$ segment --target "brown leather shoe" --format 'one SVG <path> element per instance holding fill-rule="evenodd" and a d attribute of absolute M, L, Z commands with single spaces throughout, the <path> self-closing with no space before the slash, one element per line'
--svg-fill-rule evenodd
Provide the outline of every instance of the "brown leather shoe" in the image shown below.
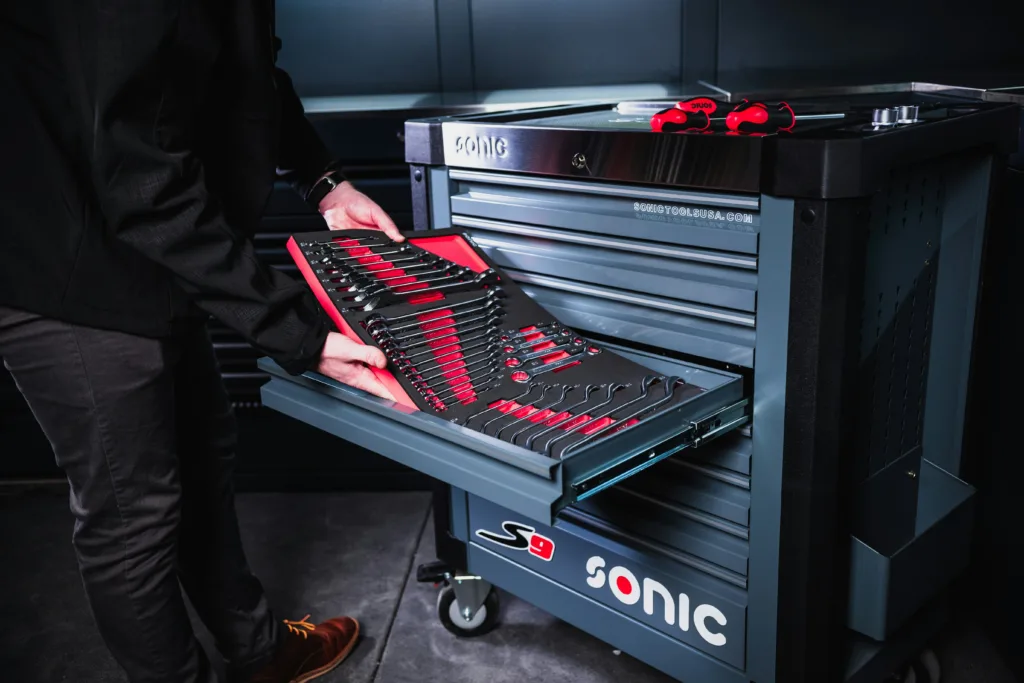
<path fill-rule="evenodd" d="M 273 659 L 251 679 L 250 683 L 305 683 L 326 674 L 338 666 L 352 650 L 358 640 L 359 626 L 357 621 L 349 617 L 340 617 L 315 625 L 308 622 L 310 615 L 306 615 L 301 621 L 284 620 L 288 632 Z"/>

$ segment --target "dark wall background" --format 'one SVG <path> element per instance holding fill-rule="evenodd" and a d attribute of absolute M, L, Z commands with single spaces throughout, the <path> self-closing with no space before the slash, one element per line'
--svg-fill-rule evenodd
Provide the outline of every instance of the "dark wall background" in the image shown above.
<path fill-rule="evenodd" d="M 733 72 L 748 69 L 846 70 L 864 68 L 900 71 L 919 68 L 985 66 L 1012 61 L 1021 57 L 1020 24 L 1009 17 L 1010 3 L 980 1 L 967 4 L 931 3 L 902 0 L 875 5 L 861 2 L 812 2 L 793 0 L 758 2 L 754 0 L 723 0 L 719 5 L 719 37 L 717 69 L 721 72 Z"/>
<path fill-rule="evenodd" d="M 786 70 L 821 72 L 868 71 L 883 76 L 953 67 L 989 66 L 1018 61 L 1024 56 L 1019 24 L 1007 10 L 1011 4 L 989 1 L 955 4 L 896 0 L 875 6 L 861 2 L 813 2 L 806 0 L 396 0 L 277 0 L 279 33 L 285 43 L 280 62 L 292 72 L 301 94 L 311 96 L 477 91 L 642 83 L 678 84 L 727 77 L 740 72 Z"/>

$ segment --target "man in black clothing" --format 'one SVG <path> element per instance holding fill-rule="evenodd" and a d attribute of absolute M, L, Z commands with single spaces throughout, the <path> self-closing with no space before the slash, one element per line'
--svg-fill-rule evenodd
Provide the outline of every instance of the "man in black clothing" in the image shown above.
<path fill-rule="evenodd" d="M 0 353 L 50 442 L 70 485 L 74 548 L 95 621 L 110 650 L 132 682 L 210 682 L 216 678 L 188 623 L 182 587 L 223 653 L 233 680 L 263 683 L 310 680 L 334 668 L 350 651 L 359 635 L 356 620 L 344 616 L 317 625 L 275 618 L 245 560 L 235 517 L 232 484 L 235 425 L 204 323 L 212 314 L 294 374 L 313 369 L 381 396 L 389 397 L 367 366 L 384 367 L 383 354 L 334 333 L 306 286 L 261 263 L 250 240 L 278 173 L 321 211 L 331 229 L 376 228 L 402 239 L 382 209 L 337 174 L 276 59 L 272 0 L 4 0 L 0 5 L 0 151 Z"/>

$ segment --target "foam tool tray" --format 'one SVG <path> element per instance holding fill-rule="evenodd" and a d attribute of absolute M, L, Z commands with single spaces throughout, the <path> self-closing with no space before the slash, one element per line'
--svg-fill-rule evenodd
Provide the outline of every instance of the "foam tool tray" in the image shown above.
<path fill-rule="evenodd" d="M 407 234 L 405 243 L 395 243 L 378 231 L 323 232 L 293 235 L 288 244 L 289 252 L 338 330 L 354 340 L 383 349 L 389 360 L 388 368 L 373 371 L 402 405 L 431 413 L 456 424 L 557 459 L 600 442 L 623 436 L 634 424 L 672 417 L 673 409 L 696 399 L 705 390 L 676 377 L 665 377 L 577 335 L 540 307 L 475 247 L 468 236 L 454 229 Z"/>

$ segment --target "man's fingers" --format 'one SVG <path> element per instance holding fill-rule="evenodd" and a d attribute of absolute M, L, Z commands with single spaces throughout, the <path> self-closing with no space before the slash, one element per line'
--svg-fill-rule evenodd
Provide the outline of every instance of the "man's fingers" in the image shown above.
<path fill-rule="evenodd" d="M 387 358 L 381 350 L 367 345 L 368 346 L 359 346 L 360 354 L 359 360 L 371 366 L 384 369 L 387 365 Z"/>
<path fill-rule="evenodd" d="M 349 376 L 345 381 L 349 385 L 385 399 L 395 401 L 394 397 L 388 390 L 376 377 L 368 368 L 355 364 L 351 364 L 351 368 Z"/>
<path fill-rule="evenodd" d="M 396 225 L 393 221 L 381 207 L 375 203 L 372 203 L 371 213 L 371 217 L 376 226 L 383 231 L 395 242 L 402 242 L 406 239 L 399 231 Z"/>

